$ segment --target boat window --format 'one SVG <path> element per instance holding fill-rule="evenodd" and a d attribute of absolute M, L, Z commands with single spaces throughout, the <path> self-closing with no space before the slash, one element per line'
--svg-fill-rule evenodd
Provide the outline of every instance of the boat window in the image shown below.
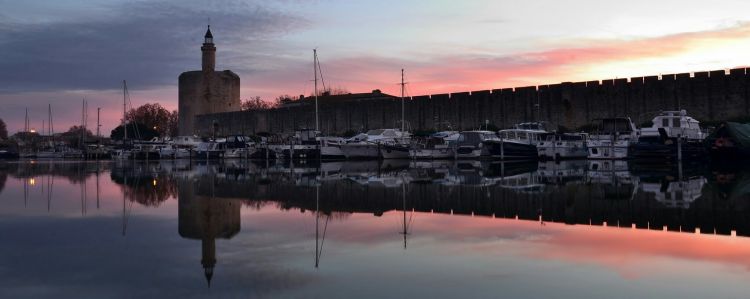
<path fill-rule="evenodd" d="M 527 133 L 525 132 L 517 132 L 516 134 L 518 139 L 521 140 L 526 140 L 527 138 Z"/>
<path fill-rule="evenodd" d="M 669 119 L 665 118 L 663 118 L 662 121 L 662 127 L 669 127 Z"/>
<path fill-rule="evenodd" d="M 673 118 L 673 127 L 677 128 L 681 127 L 681 125 L 680 118 Z"/>

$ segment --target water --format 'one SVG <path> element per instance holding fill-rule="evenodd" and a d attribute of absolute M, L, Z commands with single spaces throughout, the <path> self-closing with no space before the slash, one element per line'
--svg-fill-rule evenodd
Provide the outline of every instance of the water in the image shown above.
<path fill-rule="evenodd" d="M 409 297 L 456 298 L 745 298 L 750 290 L 750 175 L 739 169 L 692 165 L 678 167 L 579 161 L 558 163 L 414 162 L 403 161 L 322 163 L 287 165 L 234 161 L 208 164 L 171 161 L 155 163 L 28 162 L 0 163 L 0 298 L 71 297 L 75 298 L 140 297 L 405 298 Z"/>

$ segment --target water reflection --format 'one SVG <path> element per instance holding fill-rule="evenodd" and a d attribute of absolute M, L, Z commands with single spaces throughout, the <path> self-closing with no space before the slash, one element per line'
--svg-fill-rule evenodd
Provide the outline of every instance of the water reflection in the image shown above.
<path fill-rule="evenodd" d="M 189 239 L 200 240 L 202 253 L 201 264 L 204 270 L 204 274 L 209 287 L 216 263 L 216 238 L 230 239 L 240 232 L 240 204 L 239 200 L 224 198 L 216 198 L 210 195 L 206 196 L 196 194 L 195 189 L 206 188 L 211 189 L 215 188 L 213 180 L 184 180 L 177 183 L 179 192 L 178 199 L 178 223 L 180 236 Z"/>
<path fill-rule="evenodd" d="M 229 249 L 241 234 L 250 234 L 262 224 L 271 231 L 289 235 L 288 243 L 310 249 L 304 264 L 311 269 L 329 268 L 341 271 L 336 262 L 347 258 L 333 246 L 342 244 L 341 239 L 368 239 L 357 241 L 369 245 L 388 238 L 398 239 L 398 250 L 414 251 L 414 239 L 448 235 L 443 241 L 459 243 L 471 238 L 522 240 L 532 243 L 533 258 L 570 260 L 599 259 L 603 265 L 637 250 L 671 256 L 691 255 L 709 261 L 724 261 L 721 252 L 730 252 L 734 257 L 750 245 L 731 249 L 724 241 L 699 239 L 706 235 L 750 236 L 750 172 L 702 165 L 640 165 L 623 161 L 578 161 L 515 163 L 472 161 L 367 161 L 295 164 L 237 161 L 215 162 L 161 161 L 156 163 L 13 163 L 0 166 L 0 199 L 6 204 L 0 211 L 4 215 L 22 216 L 39 197 L 46 200 L 47 210 L 63 209 L 80 201 L 80 217 L 120 216 L 123 236 L 134 211 L 145 214 L 150 210 L 162 210 L 164 214 L 176 215 L 179 238 L 200 241 L 200 262 L 196 251 L 189 254 L 187 263 L 203 276 L 208 286 L 229 278 L 237 256 Z M 711 253 L 680 252 L 655 238 L 694 248 L 699 241 L 711 245 Z M 601 226 L 626 229 L 638 234 L 624 236 L 616 232 L 591 230 Z M 293 233 L 283 229 L 291 221 L 310 221 Z M 383 236 L 372 237 L 367 231 L 380 227 L 382 222 L 388 222 Z M 242 216 L 245 210 L 255 211 L 254 215 L 270 224 Z M 533 229 L 556 223 L 563 226 L 540 232 Z M 240 223 L 249 219 L 255 225 L 242 231 Z M 652 231 L 676 232 L 654 238 Z M 585 252 L 586 256 L 566 251 L 568 247 Z M 504 230 L 489 224 L 503 220 Z M 14 191 L 23 196 L 23 204 L 15 200 Z M 324 247 L 326 251 L 326 268 L 322 263 Z M 143 229 L 129 237 L 142 237 Z M 484 248 L 481 255 L 498 250 Z M 106 207 L 100 211 L 100 197 Z M 95 200 L 96 212 L 89 210 Z M 566 232 L 558 236 L 551 235 L 562 230 Z M 415 226 L 420 230 L 413 236 Z M 365 247 L 358 250 L 376 250 Z"/>

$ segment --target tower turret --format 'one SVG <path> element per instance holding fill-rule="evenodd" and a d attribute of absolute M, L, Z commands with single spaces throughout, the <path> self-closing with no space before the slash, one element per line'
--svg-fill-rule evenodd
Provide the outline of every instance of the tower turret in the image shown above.
<path fill-rule="evenodd" d="M 205 72 L 213 72 L 215 69 L 215 55 L 216 49 L 213 42 L 213 38 L 212 34 L 210 30 L 210 25 L 208 25 L 208 28 L 204 37 L 204 42 L 201 48 L 202 52 L 202 70 Z"/>

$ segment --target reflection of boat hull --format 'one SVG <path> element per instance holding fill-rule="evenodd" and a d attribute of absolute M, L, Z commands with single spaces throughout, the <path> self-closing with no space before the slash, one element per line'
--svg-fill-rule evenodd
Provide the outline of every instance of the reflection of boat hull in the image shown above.
<path fill-rule="evenodd" d="M 676 161 L 678 158 L 678 146 L 676 140 L 672 139 L 663 142 L 660 140 L 656 142 L 652 142 L 640 141 L 630 147 L 629 151 L 630 157 L 636 159 L 661 160 L 659 161 L 667 160 Z M 683 160 L 692 159 L 702 159 L 706 158 L 706 149 L 701 141 L 689 141 L 687 142 L 683 142 L 679 147 L 681 148 Z"/>
<path fill-rule="evenodd" d="M 311 159 L 319 159 L 321 154 L 321 153 L 317 145 L 295 145 L 292 147 L 286 147 L 281 150 L 281 157 L 284 159 L 302 160 Z"/>
<path fill-rule="evenodd" d="M 537 159 L 538 153 L 536 146 L 532 144 L 527 144 L 508 141 L 486 140 L 484 144 L 493 158 L 508 159 Z"/>

